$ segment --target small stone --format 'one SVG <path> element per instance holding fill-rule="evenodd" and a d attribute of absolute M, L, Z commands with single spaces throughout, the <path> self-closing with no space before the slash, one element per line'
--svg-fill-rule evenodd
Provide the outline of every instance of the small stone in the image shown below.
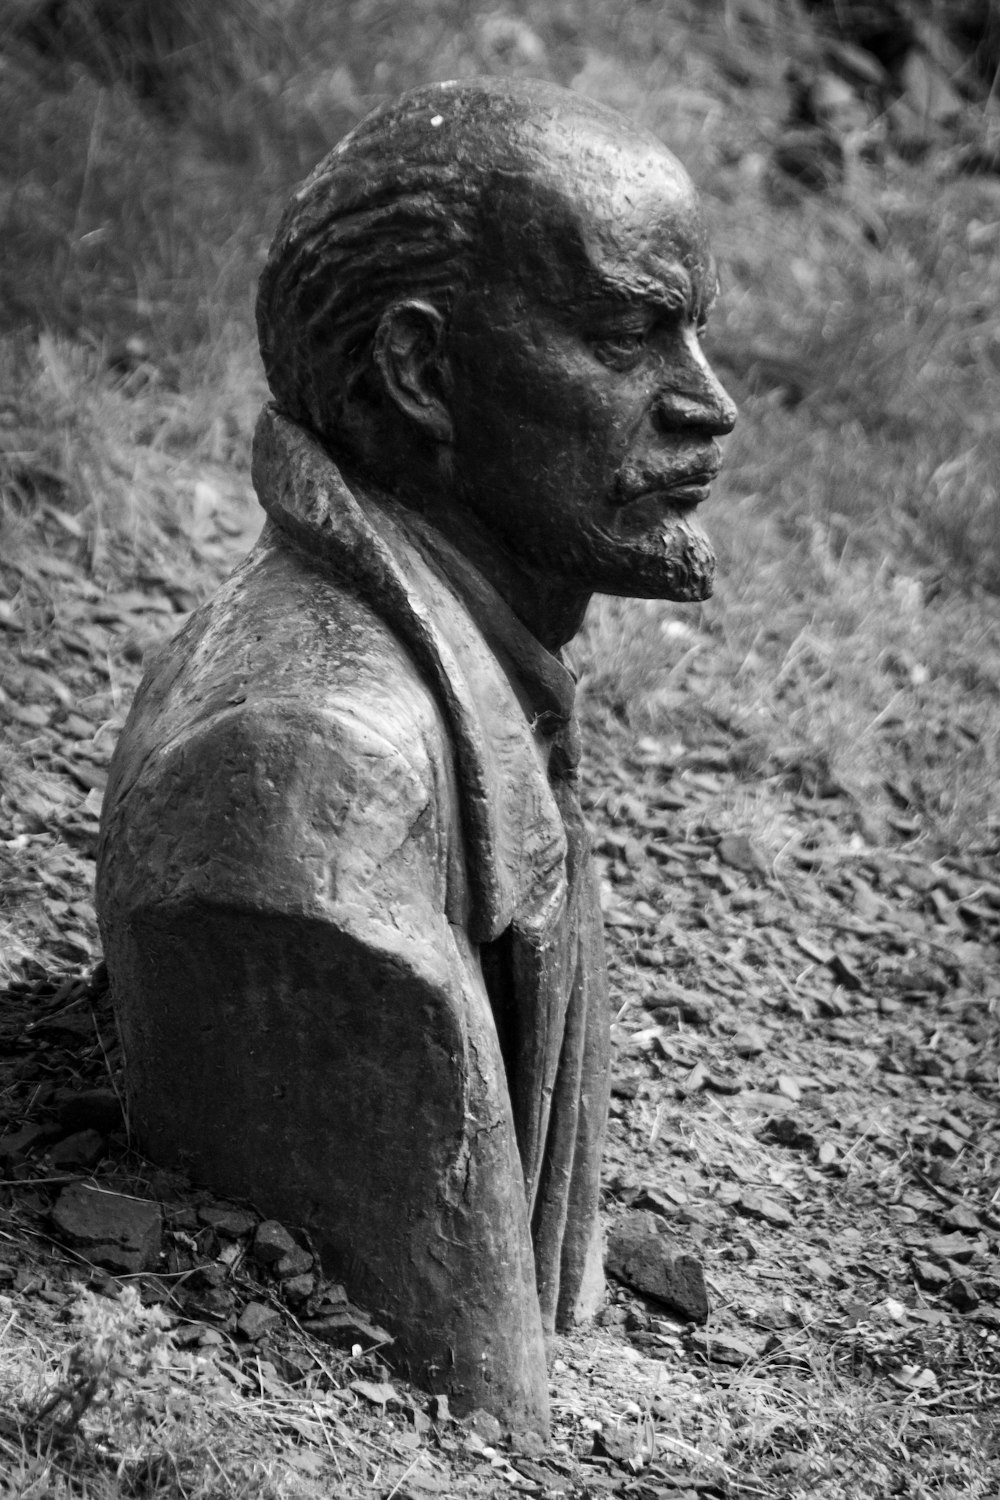
<path fill-rule="evenodd" d="M 275 1309 L 256 1301 L 250 1301 L 237 1319 L 237 1328 L 244 1337 L 251 1341 L 257 1341 L 267 1333 L 280 1319 L 280 1315 Z"/>
<path fill-rule="evenodd" d="M 52 1210 L 52 1221 L 60 1236 L 71 1245 L 82 1250 L 90 1261 L 116 1273 L 127 1274 L 153 1269 L 159 1256 L 162 1228 L 162 1215 L 158 1204 L 114 1193 L 84 1184 L 72 1184 L 62 1191 Z"/>
<path fill-rule="evenodd" d="M 715 1015 L 715 1005 L 709 997 L 689 992 L 655 997 L 646 1004 L 646 1008 L 660 1024 L 675 1024 L 678 1017 L 687 1024 L 698 1027 L 706 1027 L 710 1025 Z"/>
<path fill-rule="evenodd" d="M 525 1428 L 510 1432 L 510 1445 L 513 1453 L 531 1459 L 541 1458 L 545 1455 L 547 1446 L 544 1439 L 532 1429 Z"/>
<path fill-rule="evenodd" d="M 761 1139 L 772 1141 L 790 1149 L 811 1151 L 817 1148 L 816 1136 L 798 1126 L 793 1119 L 787 1116 L 771 1116 L 760 1131 Z"/>
<path fill-rule="evenodd" d="M 428 1404 L 428 1414 L 432 1422 L 439 1423 L 451 1422 L 452 1417 L 449 1407 L 449 1402 L 447 1394 L 432 1394 Z"/>
<path fill-rule="evenodd" d="M 707 1321 L 709 1306 L 703 1269 L 699 1261 L 689 1254 L 671 1255 L 669 1238 L 660 1231 L 661 1220 L 651 1213 L 631 1213 L 616 1226 L 609 1237 L 606 1265 L 610 1273 L 641 1294 L 655 1299 L 683 1317 L 699 1322 Z"/>
<path fill-rule="evenodd" d="M 60 1169 L 78 1167 L 88 1170 L 97 1165 L 106 1152 L 106 1141 L 104 1136 L 95 1129 L 86 1129 L 67 1136 L 52 1147 L 49 1155 L 53 1167 Z"/>
<path fill-rule="evenodd" d="M 959 1157 L 966 1148 L 968 1143 L 957 1133 L 948 1129 L 941 1129 L 929 1142 L 930 1149 L 935 1155 Z"/>
<path fill-rule="evenodd" d="M 678 1208 L 688 1203 L 688 1197 L 684 1189 L 667 1184 L 662 1186 L 644 1185 L 639 1189 L 634 1201 L 636 1208 L 650 1210 L 665 1216 L 674 1216 Z"/>
<path fill-rule="evenodd" d="M 594 1431 L 592 1441 L 594 1455 L 611 1459 L 622 1467 L 630 1468 L 637 1458 L 641 1439 L 639 1431 L 633 1426 L 620 1428 L 610 1428 Z"/>
<path fill-rule="evenodd" d="M 165 1209 L 166 1217 L 170 1228 L 190 1234 L 196 1233 L 199 1226 L 196 1211 L 190 1205 L 171 1205 Z"/>
<path fill-rule="evenodd" d="M 913 1272 L 918 1282 L 923 1289 L 935 1293 L 942 1291 L 948 1284 L 950 1279 L 949 1274 L 938 1266 L 924 1259 L 913 1260 Z"/>
<path fill-rule="evenodd" d="M 319 1299 L 322 1306 L 339 1310 L 350 1305 L 345 1287 L 340 1282 L 318 1282 Z"/>
<path fill-rule="evenodd" d="M 743 1191 L 736 1205 L 738 1211 L 749 1217 L 765 1221 L 779 1228 L 790 1228 L 794 1222 L 793 1215 L 780 1204 L 762 1194 L 751 1191 Z"/>
<path fill-rule="evenodd" d="M 79 1091 L 60 1091 L 56 1098 L 60 1124 L 63 1130 L 71 1132 L 94 1130 L 106 1135 L 125 1128 L 121 1103 L 116 1093 L 110 1088 Z"/>
<path fill-rule="evenodd" d="M 503 1431 L 500 1423 L 495 1416 L 481 1408 L 477 1408 L 462 1419 L 462 1425 L 470 1431 L 475 1433 L 484 1443 L 495 1446 L 501 1441 Z"/>
<path fill-rule="evenodd" d="M 742 1028 L 735 1033 L 731 1040 L 730 1045 L 734 1053 L 739 1057 L 750 1058 L 764 1053 L 767 1048 L 767 1042 L 762 1032 L 755 1026 L 750 1025 Z"/>
<path fill-rule="evenodd" d="M 225 1283 L 227 1276 L 226 1267 L 218 1262 L 209 1260 L 200 1263 L 194 1267 L 188 1280 L 189 1286 L 199 1289 L 220 1287 Z"/>
<path fill-rule="evenodd" d="M 315 1319 L 308 1320 L 303 1326 L 315 1337 L 336 1347 L 350 1349 L 356 1343 L 367 1347 L 392 1344 L 393 1340 L 388 1332 L 371 1322 L 364 1313 L 347 1305 L 342 1311 L 334 1311 Z"/>
<path fill-rule="evenodd" d="M 262 1265 L 275 1265 L 284 1257 L 299 1249 L 296 1242 L 287 1229 L 277 1221 L 265 1220 L 258 1225 L 253 1243 L 253 1256 Z"/>
<path fill-rule="evenodd" d="M 311 1274 L 303 1274 L 286 1279 L 282 1282 L 281 1291 L 284 1298 L 293 1304 L 297 1304 L 307 1301 L 314 1293 L 317 1279 Z"/>
<path fill-rule="evenodd" d="M 951 1305 L 961 1312 L 970 1312 L 977 1308 L 980 1300 L 977 1291 L 971 1282 L 964 1278 L 956 1278 L 944 1294 L 944 1299 Z"/>
<path fill-rule="evenodd" d="M 234 1310 L 235 1300 L 233 1290 L 224 1284 L 199 1290 L 192 1288 L 185 1298 L 185 1309 L 192 1315 L 204 1318 L 211 1318 L 221 1321 L 230 1319 Z"/>
<path fill-rule="evenodd" d="M 274 1266 L 275 1273 L 282 1282 L 304 1274 L 312 1269 L 313 1263 L 313 1256 L 296 1244 L 293 1250 L 284 1255 Z"/>
<path fill-rule="evenodd" d="M 249 1212 L 229 1204 L 203 1204 L 198 1207 L 198 1218 L 201 1224 L 229 1238 L 239 1238 L 250 1233 L 257 1223 L 256 1217 Z"/>
<path fill-rule="evenodd" d="M 961 1264 L 969 1262 L 973 1257 L 975 1246 L 963 1233 L 956 1233 L 929 1238 L 925 1243 L 926 1252 L 936 1260 L 953 1260 Z"/>
<path fill-rule="evenodd" d="M 401 1404 L 399 1395 L 394 1386 L 387 1382 L 373 1382 L 362 1379 L 358 1379 L 350 1383 L 350 1389 L 371 1403 L 385 1408 L 390 1404 Z"/>
<path fill-rule="evenodd" d="M 804 1268 L 810 1271 L 814 1278 L 822 1283 L 827 1283 L 833 1281 L 837 1274 L 832 1266 L 822 1257 L 811 1257 L 804 1261 Z"/>
<path fill-rule="evenodd" d="M 746 1341 L 730 1336 L 717 1333 L 711 1334 L 700 1331 L 692 1331 L 685 1340 L 692 1351 L 700 1355 L 708 1362 L 736 1366 L 740 1366 L 758 1357 L 760 1350 Z"/>
<path fill-rule="evenodd" d="M 979 1215 L 965 1203 L 955 1203 L 943 1217 L 943 1223 L 950 1229 L 975 1234 L 979 1232 L 982 1226 Z"/>
<path fill-rule="evenodd" d="M 767 874 L 767 861 L 746 835 L 732 834 L 722 836 L 717 847 L 717 854 L 722 863 L 746 873 Z"/>

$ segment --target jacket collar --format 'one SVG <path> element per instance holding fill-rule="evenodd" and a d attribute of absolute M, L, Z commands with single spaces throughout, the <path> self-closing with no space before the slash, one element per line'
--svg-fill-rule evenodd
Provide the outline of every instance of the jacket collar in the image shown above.
<path fill-rule="evenodd" d="M 432 528 L 387 496 L 375 500 L 353 493 L 324 449 L 305 429 L 266 406 L 258 422 L 253 447 L 253 481 L 262 506 L 280 534 L 323 563 L 351 586 L 407 646 L 441 707 L 455 751 L 471 896 L 469 931 L 475 941 L 492 941 L 517 917 L 520 925 L 544 929 L 566 900 L 566 834 L 548 779 L 550 751 L 553 775 L 570 776 L 578 754 L 571 673 L 535 640 L 481 575 Z"/>

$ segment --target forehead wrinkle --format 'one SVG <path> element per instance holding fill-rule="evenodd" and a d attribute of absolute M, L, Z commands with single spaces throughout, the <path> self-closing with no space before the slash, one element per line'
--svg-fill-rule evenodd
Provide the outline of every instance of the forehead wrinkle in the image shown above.
<path fill-rule="evenodd" d="M 586 291 L 590 298 L 619 302 L 633 302 L 675 313 L 693 310 L 694 290 L 690 277 L 682 265 L 664 265 L 653 273 L 644 272 L 638 268 L 608 270 L 599 266 L 588 266 Z"/>

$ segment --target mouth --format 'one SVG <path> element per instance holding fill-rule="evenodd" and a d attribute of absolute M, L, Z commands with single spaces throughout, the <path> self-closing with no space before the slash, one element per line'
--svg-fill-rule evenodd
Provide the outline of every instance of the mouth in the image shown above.
<path fill-rule="evenodd" d="M 708 498 L 712 484 L 720 472 L 721 463 L 703 460 L 679 470 L 675 467 L 665 472 L 626 468 L 620 476 L 618 488 L 618 504 L 625 507 L 641 503 L 645 510 L 652 504 L 680 514 L 693 510 Z"/>
<path fill-rule="evenodd" d="M 708 498 L 711 486 L 717 472 L 704 471 L 667 485 L 656 485 L 634 497 L 641 500 L 652 499 L 662 501 L 669 507 L 682 513 L 695 508 Z"/>

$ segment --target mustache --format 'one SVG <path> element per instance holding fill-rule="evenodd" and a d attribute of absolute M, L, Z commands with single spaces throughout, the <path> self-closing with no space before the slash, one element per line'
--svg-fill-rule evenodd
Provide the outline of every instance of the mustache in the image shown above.
<path fill-rule="evenodd" d="M 628 460 L 619 471 L 614 482 L 614 498 L 617 503 L 623 505 L 653 494 L 668 496 L 673 490 L 711 483 L 721 470 L 721 452 L 717 444 L 713 443 L 687 455 L 679 456 L 673 461 L 644 462 L 640 460 Z"/>

